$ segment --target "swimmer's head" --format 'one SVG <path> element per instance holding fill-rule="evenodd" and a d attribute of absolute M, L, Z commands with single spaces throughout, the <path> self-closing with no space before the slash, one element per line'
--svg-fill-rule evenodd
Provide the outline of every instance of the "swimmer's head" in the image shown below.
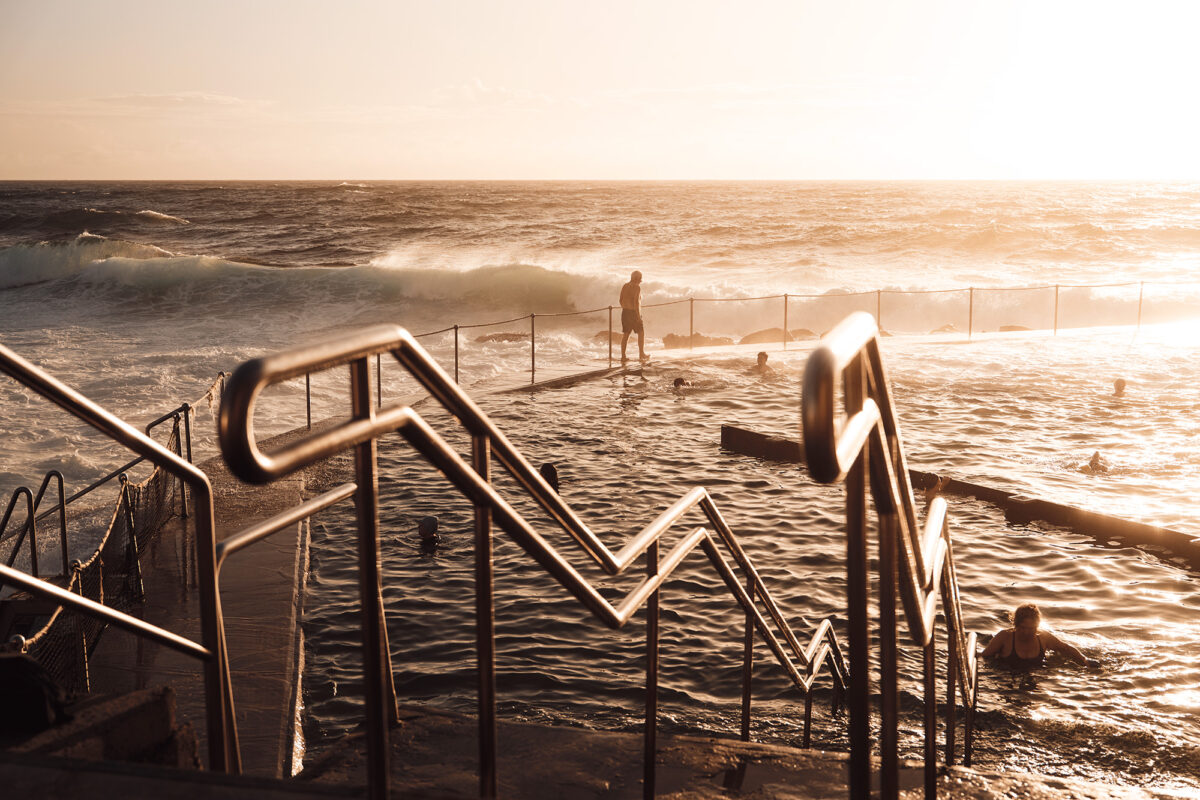
<path fill-rule="evenodd" d="M 427 516 L 420 519 L 417 527 L 418 533 L 422 540 L 436 540 L 439 526 L 439 522 L 437 516 Z"/>
<path fill-rule="evenodd" d="M 1040 625 L 1041 619 L 1041 613 L 1038 607 L 1034 604 L 1023 604 L 1016 609 L 1012 614 L 1012 621 L 1014 628 L 1018 629 L 1025 628 L 1036 631 Z"/>
<path fill-rule="evenodd" d="M 1114 396 L 1122 396 L 1126 387 L 1126 381 L 1122 378 L 1118 378 L 1114 383 Z"/>
<path fill-rule="evenodd" d="M 762 366 L 766 364 L 768 360 L 768 354 L 764 351 L 760 351 L 757 355 L 757 365 Z"/>
<path fill-rule="evenodd" d="M 681 377 L 674 378 L 673 387 L 677 389 L 683 387 L 687 385 L 687 381 Z"/>

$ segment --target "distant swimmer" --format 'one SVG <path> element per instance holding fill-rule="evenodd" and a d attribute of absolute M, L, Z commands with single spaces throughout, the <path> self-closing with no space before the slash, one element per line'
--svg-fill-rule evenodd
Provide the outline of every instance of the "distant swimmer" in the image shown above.
<path fill-rule="evenodd" d="M 641 312 L 641 292 L 642 272 L 634 270 L 631 274 L 631 279 L 621 288 L 619 300 L 622 311 L 621 317 L 622 327 L 621 354 L 621 362 L 623 366 L 627 363 L 626 351 L 629 338 L 631 334 L 636 332 L 638 336 L 639 359 L 644 362 L 647 358 L 644 348 L 644 327 Z"/>
<path fill-rule="evenodd" d="M 427 516 L 420 519 L 418 523 L 418 532 L 420 539 L 420 546 L 422 551 L 427 553 L 436 551 L 439 544 L 438 532 L 439 524 L 439 519 L 435 516 Z"/>
<path fill-rule="evenodd" d="M 1126 381 L 1122 378 L 1117 378 L 1114 383 L 1114 388 L 1113 397 L 1120 397 L 1124 395 L 1126 385 Z"/>
<path fill-rule="evenodd" d="M 1050 650 L 1059 651 L 1078 664 L 1085 666 L 1099 666 L 1099 661 L 1087 658 L 1077 648 L 1063 641 L 1049 631 L 1039 629 L 1042 618 L 1040 610 L 1033 604 L 1025 604 L 1018 607 L 1011 615 L 1013 627 L 998 632 L 984 650 L 981 656 L 994 658 L 999 662 L 1016 670 L 1027 670 L 1044 666 L 1046 653 Z"/>
<path fill-rule="evenodd" d="M 1109 468 L 1107 464 L 1103 459 L 1099 451 L 1095 451 L 1088 463 L 1080 467 L 1079 471 L 1085 474 L 1100 474 L 1107 473 Z"/>
<path fill-rule="evenodd" d="M 673 389 L 679 390 L 683 388 L 691 387 L 693 384 L 681 377 L 674 378 Z"/>
<path fill-rule="evenodd" d="M 757 362 L 755 366 L 751 367 L 750 373 L 764 376 L 775 375 L 775 370 L 767 364 L 769 356 L 765 351 L 760 351 L 757 355 Z"/>

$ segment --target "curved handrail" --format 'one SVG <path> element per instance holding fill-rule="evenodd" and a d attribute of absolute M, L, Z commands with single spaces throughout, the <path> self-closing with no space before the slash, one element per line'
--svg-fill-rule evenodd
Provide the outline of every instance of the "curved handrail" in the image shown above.
<path fill-rule="evenodd" d="M 821 621 L 807 646 L 803 646 L 705 488 L 695 486 L 613 553 L 546 482 L 504 434 L 421 347 L 412 334 L 395 325 L 366 328 L 343 338 L 245 362 L 231 375 L 221 405 L 218 430 L 223 455 L 233 474 L 252 483 L 266 483 L 353 446 L 373 448 L 365 455 L 373 471 L 374 440 L 390 432 L 398 432 L 475 504 L 478 515 L 489 516 L 598 619 L 614 629 L 622 626 L 647 602 L 653 602 L 660 587 L 691 551 L 700 546 L 792 682 L 808 694 L 821 664 L 828 662 L 839 690 L 844 688 L 848 675 L 838 640 L 829 619 Z M 259 394 L 268 386 L 306 374 L 350 363 L 355 416 L 268 453 L 261 452 L 254 437 L 254 411 Z M 487 475 L 488 451 L 589 557 L 610 574 L 622 574 L 644 554 L 648 557 L 647 576 L 616 606 L 607 600 L 494 489 Z M 370 406 L 366 364 L 371 356 L 388 352 L 471 434 L 475 449 L 472 465 L 467 463 L 411 407 L 399 404 L 377 409 Z M 675 523 L 695 507 L 703 512 L 716 534 L 703 527 L 694 528 L 658 560 L 658 542 Z M 386 784 L 386 748 L 375 744 L 368 751 L 368 773 Z M 366 536 L 368 556 L 360 555 L 360 570 L 370 570 L 378 537 L 360 528 L 360 549 Z M 484 776 L 489 770 L 494 777 L 494 753 L 481 753 L 481 795 L 495 794 Z M 723 542 L 747 577 L 748 587 L 743 587 L 716 545 Z M 379 659 L 370 651 L 379 636 L 364 633 L 365 667 L 370 672 Z M 371 738 L 387 736 L 383 721 L 367 719 Z M 382 679 L 371 673 L 366 681 L 368 692 L 376 691 Z M 378 620 L 376 612 L 364 610 L 364 631 Z M 382 714 L 381 705 L 368 697 L 368 714 Z M 373 478 L 359 474 L 358 486 L 370 486 Z M 776 623 L 783 641 L 770 629 L 767 616 Z M 366 606 L 371 587 L 360 587 Z M 485 722 L 481 713 L 481 743 L 486 739 Z M 767 617 L 760 611 L 754 598 L 762 598 Z M 647 791 L 652 791 L 653 776 L 648 776 Z M 358 501 L 361 522 L 365 502 Z"/>
<path fill-rule="evenodd" d="M 949 630 L 949 694 L 953 698 L 956 679 L 967 714 L 965 759 L 969 765 L 977 687 L 976 636 L 964 628 L 944 498 L 932 498 L 923 529 L 918 526 L 916 507 L 889 383 L 880 353 L 877 324 L 871 315 L 860 311 L 847 317 L 829 333 L 807 361 L 803 387 L 802 416 L 806 460 L 813 478 L 822 483 L 846 482 L 848 541 L 864 537 L 866 472 L 879 521 L 881 683 L 882 687 L 884 796 L 896 796 L 894 599 L 896 578 L 912 641 L 926 652 L 926 796 L 936 795 L 932 742 L 935 731 L 933 719 L 932 664 L 937 601 L 941 596 Z M 868 766 L 869 740 L 866 736 L 866 675 L 855 674 L 863 683 L 851 688 L 852 763 Z M 851 620 L 851 657 L 866 655 L 865 575 L 852 574 L 848 582 L 852 619 L 856 605 L 861 609 L 860 618 Z M 864 541 L 848 560 L 848 571 L 866 570 Z M 947 710 L 947 761 L 953 761 L 953 704 Z M 866 797 L 870 788 L 864 776 L 856 785 L 852 766 L 852 797 Z M 836 407 L 839 393 L 846 409 L 841 414 Z"/>
<path fill-rule="evenodd" d="M 239 772 L 241 768 L 219 598 L 215 590 L 215 535 L 212 488 L 206 475 L 199 469 L 8 348 L 0 343 L 0 371 L 54 403 L 67 412 L 181 480 L 190 489 L 194 501 L 198 576 L 200 580 L 201 631 L 202 645 L 194 651 L 204 662 L 206 703 L 210 764 L 214 770 Z M 58 588 L 44 581 L 30 580 L 20 584 L 37 594 L 58 598 Z M 69 603 L 84 612 L 115 621 L 112 617 L 86 604 Z"/>

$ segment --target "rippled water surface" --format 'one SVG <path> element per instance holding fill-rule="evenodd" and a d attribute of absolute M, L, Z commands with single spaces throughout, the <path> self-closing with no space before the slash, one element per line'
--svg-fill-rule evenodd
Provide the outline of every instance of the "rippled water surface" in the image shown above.
<path fill-rule="evenodd" d="M 951 516 L 967 623 L 986 635 L 1005 627 L 1004 614 L 1021 601 L 1041 605 L 1048 627 L 1103 663 L 1099 670 L 1082 669 L 1055 654 L 1045 669 L 1020 676 L 989 664 L 983 667 L 976 763 L 1136 783 L 1200 788 L 1199 679 L 1193 665 L 1200 648 L 1200 586 L 1195 569 L 1175 558 L 1038 525 L 1010 525 L 999 510 L 981 502 L 953 498 Z M 1142 332 L 1121 329 L 1081 336 L 1031 337 L 958 345 L 889 341 L 884 347 L 913 467 L 1193 531 L 1188 494 L 1196 488 L 1195 367 L 1186 363 L 1196 341 L 1175 328 Z M 481 404 L 534 463 L 557 463 L 564 497 L 614 550 L 692 485 L 705 485 L 797 627 L 809 631 L 822 616 L 842 622 L 845 603 L 841 498 L 834 489 L 813 484 L 799 466 L 758 461 L 719 448 L 722 422 L 795 437 L 803 354 L 776 353 L 775 379 L 751 377 L 746 356 L 717 355 L 648 367 L 643 373 L 543 393 L 489 396 Z M 382 447 L 386 592 L 398 690 L 403 697 L 474 710 L 472 509 L 398 440 Z M 498 696 L 505 717 L 634 730 L 640 723 L 644 672 L 642 615 L 622 631 L 608 631 L 503 535 L 496 533 Z M 664 729 L 734 735 L 738 725 L 742 616 L 698 550 L 663 593 L 662 708 Z M 352 562 L 332 554 L 351 542 L 349 531 L 329 518 L 318 525 L 309 620 L 309 733 L 313 744 L 359 720 Z M 755 681 L 755 736 L 796 743 L 800 737 L 804 704 L 760 643 Z M 920 755 L 920 653 L 908 646 L 902 656 L 903 749 Z M 540 530 L 614 600 L 635 585 L 638 576 L 608 579 L 543 519 Z M 821 679 L 814 742 L 826 748 L 845 748 L 844 720 L 828 716 L 829 678 Z M 440 517 L 443 544 L 434 556 L 418 552 L 415 520 L 431 513 Z M 421 407 L 465 454 L 466 441 L 437 408 Z M 1097 448 L 1111 466 L 1103 475 L 1078 471 Z M 1129 382 L 1125 397 L 1111 397 L 1117 373 Z M 1087 370 L 1097 353 L 1107 354 L 1103 375 Z M 536 517 L 536 511 L 510 491 L 514 504 Z M 678 375 L 694 386 L 673 390 Z"/>

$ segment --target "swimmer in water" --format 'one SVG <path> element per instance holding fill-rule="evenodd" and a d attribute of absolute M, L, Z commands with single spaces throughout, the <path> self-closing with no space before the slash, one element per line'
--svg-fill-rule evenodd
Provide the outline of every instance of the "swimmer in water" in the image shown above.
<path fill-rule="evenodd" d="M 1085 474 L 1102 474 L 1108 472 L 1108 466 L 1102 458 L 1099 451 L 1095 451 L 1088 463 L 1080 467 L 1079 471 Z"/>
<path fill-rule="evenodd" d="M 749 370 L 751 374 L 756 374 L 765 376 L 774 375 L 774 369 L 767 364 L 769 356 L 765 351 L 760 351 L 757 355 L 757 364 Z"/>
<path fill-rule="evenodd" d="M 674 379 L 673 385 L 673 389 L 678 390 L 693 386 L 690 382 L 680 376 Z"/>
<path fill-rule="evenodd" d="M 1113 397 L 1120 397 L 1124 395 L 1126 385 L 1126 381 L 1122 378 L 1117 378 L 1114 383 L 1114 388 Z"/>
<path fill-rule="evenodd" d="M 1011 614 L 1013 627 L 998 632 L 984 650 L 981 656 L 994 658 L 1012 669 L 1026 670 L 1044 666 L 1046 653 L 1051 650 L 1059 651 L 1079 665 L 1094 667 L 1099 666 L 1099 661 L 1087 658 L 1077 648 L 1061 640 L 1051 632 L 1039 629 L 1042 617 L 1039 608 L 1033 604 L 1023 604 Z"/>

